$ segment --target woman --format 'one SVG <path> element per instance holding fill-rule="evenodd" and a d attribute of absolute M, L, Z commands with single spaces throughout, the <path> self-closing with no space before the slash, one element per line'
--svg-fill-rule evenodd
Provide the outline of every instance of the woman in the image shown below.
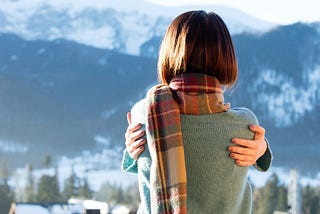
<path fill-rule="evenodd" d="M 236 57 L 230 34 L 223 20 L 215 13 L 207 13 L 203 11 L 192 11 L 181 14 L 174 19 L 167 30 L 161 45 L 158 62 L 158 75 L 162 84 L 156 86 L 149 90 L 145 99 L 137 103 L 128 115 L 129 126 L 126 133 L 126 148 L 122 165 L 123 170 L 138 173 L 138 178 L 141 201 L 138 213 L 205 213 L 251 213 L 252 205 L 250 185 L 247 180 L 248 166 L 253 164 L 258 170 L 265 171 L 269 168 L 272 157 L 267 143 L 264 139 L 264 129 L 260 127 L 254 114 L 246 108 L 230 108 L 229 104 L 224 104 L 223 93 L 224 89 L 232 86 L 236 81 L 238 73 Z M 145 124 L 145 131 L 139 131 L 141 124 Z M 134 118 L 131 125 L 131 113 Z M 140 138 L 146 133 L 146 139 Z M 148 146 L 142 146 L 146 141 Z"/>

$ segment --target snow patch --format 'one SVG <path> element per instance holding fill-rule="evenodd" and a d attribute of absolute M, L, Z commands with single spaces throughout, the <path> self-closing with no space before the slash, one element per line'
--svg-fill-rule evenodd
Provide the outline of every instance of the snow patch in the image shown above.
<path fill-rule="evenodd" d="M 284 127 L 289 126 L 295 123 L 303 118 L 306 113 L 311 111 L 315 108 L 315 104 L 319 99 L 320 77 L 320 65 L 313 70 L 305 72 L 308 74 L 306 82 L 303 87 L 297 87 L 294 83 L 290 77 L 285 77 L 278 74 L 281 73 L 274 70 L 264 70 L 260 76 L 256 83 L 257 85 L 264 84 L 269 88 L 263 93 L 258 98 L 259 103 L 263 103 L 266 107 L 269 114 L 268 116 L 274 120 L 277 127 Z"/>
<path fill-rule="evenodd" d="M 113 108 L 108 110 L 106 110 L 102 112 L 102 118 L 106 120 L 108 119 L 116 113 L 118 113 L 116 112 L 120 109 L 117 107 Z"/>
<path fill-rule="evenodd" d="M 121 170 L 121 165 L 122 151 L 119 149 L 106 149 L 98 153 L 92 153 L 84 150 L 83 155 L 71 158 L 63 156 L 58 161 L 54 167 L 43 169 L 34 169 L 32 175 L 36 186 L 43 175 L 53 176 L 57 173 L 60 189 L 64 188 L 65 181 L 74 173 L 79 179 L 87 179 L 90 187 L 93 191 L 98 191 L 103 184 L 108 183 L 125 188 L 137 183 L 137 176 L 130 173 L 126 173 Z M 15 187 L 17 196 L 21 197 L 27 184 L 29 173 L 27 167 L 25 168 L 18 168 L 10 180 L 10 185 Z"/>
<path fill-rule="evenodd" d="M 46 51 L 46 49 L 45 48 L 41 48 L 37 50 L 37 54 L 40 55 L 44 54 Z"/>
<path fill-rule="evenodd" d="M 14 141 L 2 140 L 0 140 L 0 152 L 7 153 L 11 154 L 9 153 L 16 154 L 14 153 L 20 154 L 24 154 L 28 152 L 29 150 L 28 146 L 18 143 Z"/>
<path fill-rule="evenodd" d="M 22 213 L 20 214 L 24 213 L 28 213 L 32 214 L 30 213 L 37 214 L 50 214 L 50 212 L 44 207 L 40 205 L 24 204 L 26 205 L 20 205 L 16 207 L 16 212 L 17 214 Z"/>
<path fill-rule="evenodd" d="M 106 138 L 100 135 L 96 135 L 94 138 L 95 142 L 98 144 L 108 147 L 110 146 L 111 140 L 110 138 Z"/>
<path fill-rule="evenodd" d="M 115 35 L 114 30 L 113 28 L 109 26 L 98 28 L 89 27 L 84 23 L 78 23 L 74 22 L 73 25 L 73 29 L 75 29 L 75 31 L 69 33 L 64 37 L 69 40 L 76 41 L 76 42 L 95 47 L 100 48 L 102 48 L 117 49 L 117 45 L 114 44 L 118 42 L 115 39 Z"/>
<path fill-rule="evenodd" d="M 17 55 L 13 55 L 9 58 L 13 61 L 16 61 L 18 59 Z"/>
<path fill-rule="evenodd" d="M 136 1 L 124 0 L 119 4 L 118 2 L 109 0 L 104 1 L 96 0 L 89 1 L 83 0 L 68 0 L 64 1 L 48 0 L 23 0 L 15 1 L 3 0 L 0 5 L 0 12 L 6 21 L 0 27 L 0 32 L 10 33 L 14 33 L 28 39 L 33 40 L 40 39 L 51 40 L 63 38 L 99 48 L 105 48 L 118 50 L 125 53 L 136 55 L 140 55 L 140 46 L 154 36 L 162 36 L 172 19 L 184 11 L 206 8 L 207 11 L 214 11 L 221 15 L 226 22 L 232 35 L 245 31 L 254 32 L 261 32 L 268 31 L 276 25 L 259 20 L 244 13 L 242 11 L 226 7 L 210 5 L 175 7 L 165 7 L 141 0 Z"/>

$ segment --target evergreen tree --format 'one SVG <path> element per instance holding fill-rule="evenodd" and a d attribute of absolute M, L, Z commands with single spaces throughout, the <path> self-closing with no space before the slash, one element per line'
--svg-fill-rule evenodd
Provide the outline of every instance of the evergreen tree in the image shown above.
<path fill-rule="evenodd" d="M 282 185 L 278 187 L 278 199 L 276 209 L 278 211 L 287 211 L 288 209 L 288 199 L 287 201 L 288 197 L 287 196 L 288 192 L 287 188 L 283 185 Z"/>
<path fill-rule="evenodd" d="M 14 195 L 9 186 L 6 178 L 1 178 L 0 181 L 0 208 L 1 212 L 8 213 L 14 198 Z"/>
<path fill-rule="evenodd" d="M 317 188 L 312 188 L 312 187 L 308 185 L 303 190 L 303 194 L 302 209 L 304 214 L 307 214 L 320 213 L 320 190 L 315 189 Z"/>
<path fill-rule="evenodd" d="M 109 192 L 110 188 L 109 190 L 110 185 L 109 183 L 105 183 L 100 186 L 99 190 L 94 193 L 94 198 L 97 200 L 107 202 L 109 203 L 110 201 L 108 200 Z"/>
<path fill-rule="evenodd" d="M 56 175 L 52 176 L 47 175 L 43 175 L 40 180 L 39 185 L 38 183 L 38 188 L 37 197 L 36 195 L 37 202 L 46 203 L 50 203 L 59 202 L 61 201 L 59 189 L 58 180 Z"/>
<path fill-rule="evenodd" d="M 25 196 L 26 202 L 34 202 L 35 200 L 34 185 L 33 172 L 33 168 L 31 164 L 27 164 L 26 169 L 27 167 L 27 184 L 25 188 Z"/>
<path fill-rule="evenodd" d="M 92 197 L 92 193 L 93 193 L 89 186 L 89 184 L 87 180 L 88 179 L 84 179 L 83 184 L 79 187 L 78 192 L 78 196 L 82 198 L 90 199 Z"/>
<path fill-rule="evenodd" d="M 73 170 L 69 178 L 65 181 L 64 188 L 62 192 L 62 197 L 64 202 L 66 202 L 72 197 L 74 197 L 78 195 L 77 192 L 78 192 L 77 187 L 77 183 L 78 179 Z"/>
<path fill-rule="evenodd" d="M 1 212 L 3 211 L 6 213 L 8 213 L 12 203 L 14 199 L 14 195 L 9 185 L 8 184 L 9 171 L 8 168 L 7 163 L 6 161 L 2 161 L 0 164 L 0 208 Z"/>
<path fill-rule="evenodd" d="M 107 199 L 107 201 L 109 201 L 115 203 L 123 203 L 124 199 L 123 189 L 119 186 L 117 185 L 113 185 L 109 184 Z"/>
<path fill-rule="evenodd" d="M 255 213 L 260 214 L 272 214 L 275 210 L 278 204 L 278 190 L 279 180 L 278 176 L 275 173 L 270 176 L 270 177 L 263 188 L 261 190 L 261 196 L 258 198 L 260 198 L 257 202 L 256 210 Z"/>
<path fill-rule="evenodd" d="M 9 172 L 8 168 L 7 163 L 6 161 L 1 161 L 0 166 L 0 179 L 7 179 L 9 176 Z"/>
<path fill-rule="evenodd" d="M 44 158 L 44 159 L 43 163 L 45 168 L 49 168 L 49 166 L 50 166 L 52 162 L 52 158 L 51 155 L 46 155 Z"/>
<path fill-rule="evenodd" d="M 95 198 L 99 199 L 97 200 L 105 201 L 111 204 L 124 203 L 124 192 L 122 188 L 120 186 L 111 184 L 110 183 L 106 183 L 101 186 L 99 191 L 95 194 Z"/>
<path fill-rule="evenodd" d="M 262 189 L 263 190 L 262 188 L 254 188 L 253 191 L 252 199 L 253 203 L 253 213 L 255 213 L 259 214 L 259 207 L 261 207 Z"/>
<path fill-rule="evenodd" d="M 124 193 L 124 203 L 133 205 L 138 206 L 140 202 L 140 197 L 139 193 L 138 186 L 137 184 L 134 184 L 128 187 L 123 191 Z"/>
<path fill-rule="evenodd" d="M 94 193 L 94 198 L 100 201 L 104 201 L 108 203 L 111 206 L 117 204 L 127 204 L 127 206 L 131 207 L 132 210 L 136 210 L 138 208 L 140 201 L 140 197 L 139 193 L 138 186 L 136 183 L 131 186 L 124 188 L 118 185 L 109 183 L 107 182 L 102 185 L 98 191 Z"/>

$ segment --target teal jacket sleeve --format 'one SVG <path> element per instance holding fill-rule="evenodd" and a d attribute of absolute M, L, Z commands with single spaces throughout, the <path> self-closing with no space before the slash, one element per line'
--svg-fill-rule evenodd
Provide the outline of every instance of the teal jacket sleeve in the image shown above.
<path fill-rule="evenodd" d="M 137 174 L 138 170 L 138 165 L 137 161 L 130 157 L 129 153 L 125 150 L 124 149 L 122 162 L 121 167 L 121 168 L 123 171 Z"/>
<path fill-rule="evenodd" d="M 145 109 L 146 109 L 145 105 L 145 101 L 146 100 L 142 99 L 133 106 L 130 111 L 131 111 L 131 117 L 132 123 L 138 123 L 145 124 Z M 132 158 L 130 157 L 129 153 L 125 149 L 123 153 L 123 156 L 121 168 L 123 171 L 137 174 L 138 170 L 138 162 Z M 145 127 L 141 128 L 144 129 L 144 128 Z"/>
<path fill-rule="evenodd" d="M 265 139 L 267 143 L 267 148 L 265 153 L 258 159 L 254 165 L 254 166 L 257 170 L 265 172 L 266 171 L 270 168 L 272 161 L 272 153 L 270 149 L 269 143 L 267 139 Z"/>

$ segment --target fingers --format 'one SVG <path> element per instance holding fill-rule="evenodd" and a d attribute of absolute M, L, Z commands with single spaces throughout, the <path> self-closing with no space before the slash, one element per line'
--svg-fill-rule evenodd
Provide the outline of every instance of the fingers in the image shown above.
<path fill-rule="evenodd" d="M 127 115 L 127 119 L 129 127 L 131 124 L 131 112 L 128 112 Z"/>
<path fill-rule="evenodd" d="M 258 125 L 251 125 L 250 124 L 249 129 L 255 133 L 254 138 L 253 140 L 247 140 L 238 138 L 234 138 L 232 139 L 232 143 L 247 147 L 255 147 L 256 142 L 252 141 L 255 140 L 261 140 L 265 138 L 265 129 L 262 127 Z"/>
<path fill-rule="evenodd" d="M 262 127 L 258 125 L 250 125 L 249 128 L 251 131 L 255 132 L 255 139 L 260 138 L 264 138 L 265 136 L 265 129 Z"/>
<path fill-rule="evenodd" d="M 255 161 L 254 157 L 250 155 L 246 155 L 235 153 L 230 153 L 230 157 L 233 159 L 246 162 L 255 162 Z"/>
<path fill-rule="evenodd" d="M 145 146 L 143 145 L 146 143 L 145 139 L 140 139 L 136 141 L 131 144 L 132 145 L 127 146 L 127 150 L 129 154 L 132 158 L 136 160 L 138 157 L 143 151 Z"/>
<path fill-rule="evenodd" d="M 144 145 L 146 142 L 146 140 L 142 137 L 145 135 L 145 131 L 143 130 L 141 130 L 142 124 L 138 124 L 134 125 L 130 124 L 132 125 L 129 125 L 125 134 L 126 142 L 125 140 L 126 149 L 131 157 L 135 160 L 137 160 L 138 156 L 142 153 L 144 149 Z M 130 114 L 127 114 L 128 122 L 129 124 L 130 122 Z"/>
<path fill-rule="evenodd" d="M 230 153 L 235 153 L 245 155 L 254 155 L 255 153 L 254 151 L 256 150 L 248 148 L 236 146 L 229 146 L 228 149 L 228 151 L 232 152 Z"/>
<path fill-rule="evenodd" d="M 258 125 L 251 125 L 250 124 L 249 129 L 254 132 L 254 139 L 250 140 L 237 138 L 232 138 L 231 142 L 236 145 L 227 147 L 229 152 L 230 150 L 230 157 L 235 160 L 235 163 L 240 166 L 250 166 L 256 163 L 257 159 L 263 155 L 267 147 L 267 144 L 265 140 L 265 129 L 262 127 Z"/>
<path fill-rule="evenodd" d="M 249 162 L 236 160 L 236 162 L 235 160 L 236 165 L 246 167 L 248 167 L 254 164 L 255 163 Z"/>
<path fill-rule="evenodd" d="M 249 140 L 237 138 L 234 138 L 230 141 L 233 143 L 243 147 L 251 148 L 255 148 L 256 146 L 256 142 L 252 140 Z"/>
<path fill-rule="evenodd" d="M 145 135 L 145 131 L 143 130 L 139 130 L 139 128 L 136 128 L 140 126 L 135 126 L 135 127 L 131 129 L 129 128 L 128 127 L 127 131 L 125 135 L 126 139 L 126 146 L 129 146 L 135 143 L 135 141 L 136 141 L 140 138 L 141 138 Z M 141 129 L 141 126 L 140 127 Z"/>
<path fill-rule="evenodd" d="M 249 166 L 253 165 L 256 161 L 253 156 L 244 155 L 235 153 L 230 153 L 230 157 L 235 160 L 235 164 L 237 164 L 239 166 Z"/>
<path fill-rule="evenodd" d="M 142 128 L 142 124 L 132 124 L 131 115 L 131 114 L 129 111 L 127 114 L 127 118 L 128 126 L 125 135 L 126 142 L 125 140 L 126 149 L 128 152 L 131 158 L 137 160 L 138 156 L 143 152 L 145 146 L 144 145 L 146 142 L 147 141 L 143 138 L 141 138 L 145 135 L 145 131 L 140 129 Z"/>
<path fill-rule="evenodd" d="M 230 146 L 227 148 L 230 153 L 230 157 L 235 160 L 236 164 L 240 166 L 249 166 L 254 164 L 257 160 L 257 159 L 263 155 L 266 149 L 266 145 L 264 145 L 265 143 L 258 141 L 242 140 L 239 144 L 234 146 Z M 251 143 L 252 142 L 255 144 L 251 145 Z M 237 146 L 239 145 L 244 145 L 242 146 Z"/>
<path fill-rule="evenodd" d="M 128 138 L 133 134 L 131 133 L 135 133 L 137 130 L 141 129 L 142 125 L 142 124 L 139 123 L 139 124 L 132 125 L 132 124 L 128 126 L 126 131 L 125 136 L 126 140 L 128 140 Z"/>
<path fill-rule="evenodd" d="M 137 160 L 139 156 L 144 150 L 144 146 L 141 146 L 137 148 L 130 153 L 129 151 L 129 153 L 130 157 L 135 160 Z"/>
<path fill-rule="evenodd" d="M 143 151 L 144 150 L 144 146 L 142 146 L 140 147 L 135 150 L 134 151 L 134 152 L 128 154 L 132 157 L 130 158 L 133 158 L 135 160 L 137 160 L 139 156 Z"/>
<path fill-rule="evenodd" d="M 145 139 L 141 138 L 143 139 L 140 139 L 134 142 L 130 145 L 127 147 L 127 149 L 129 153 L 133 153 L 136 149 L 140 147 L 144 147 L 145 142 L 146 144 Z"/>
<path fill-rule="evenodd" d="M 253 165 L 256 161 L 257 157 L 257 149 L 253 148 L 249 148 L 240 146 L 229 146 L 228 149 L 229 152 L 230 150 L 230 155 L 229 153 L 230 158 L 234 159 L 235 160 L 235 164 L 239 166 L 249 166 Z M 248 142 L 244 143 L 241 144 L 243 145 L 248 145 Z"/>

